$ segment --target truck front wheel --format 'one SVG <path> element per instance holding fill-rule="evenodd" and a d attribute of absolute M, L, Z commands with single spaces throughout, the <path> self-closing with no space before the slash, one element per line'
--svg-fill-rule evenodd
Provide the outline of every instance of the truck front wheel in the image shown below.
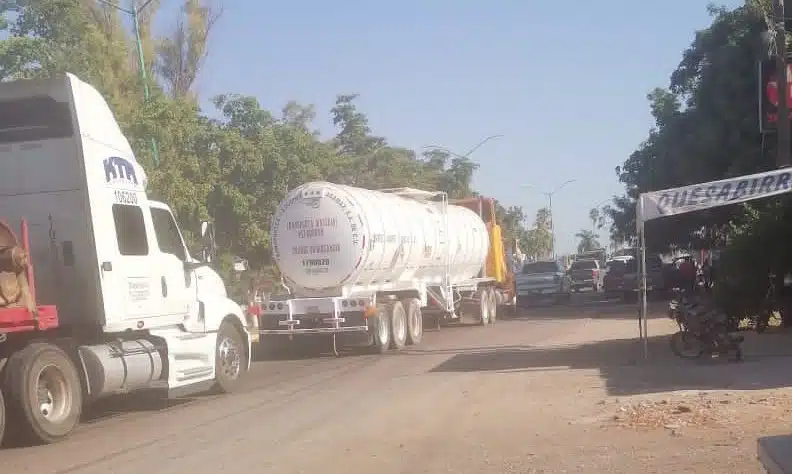
<path fill-rule="evenodd" d="M 60 348 L 52 344 L 44 343 L 34 343 L 9 358 L 7 370 L 6 401 L 8 424 L 21 441 L 49 444 L 62 440 L 78 425 L 82 409 L 82 389 L 78 373 L 69 356 Z"/>
<path fill-rule="evenodd" d="M 217 336 L 216 349 L 215 371 L 216 383 L 216 391 L 223 393 L 231 393 L 237 389 L 247 366 L 245 345 L 239 330 L 231 323 L 224 321 L 220 326 Z"/>

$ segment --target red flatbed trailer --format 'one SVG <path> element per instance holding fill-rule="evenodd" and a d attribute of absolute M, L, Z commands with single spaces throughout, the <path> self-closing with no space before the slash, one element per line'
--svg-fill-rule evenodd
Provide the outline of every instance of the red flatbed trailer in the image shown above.
<path fill-rule="evenodd" d="M 57 307 L 53 305 L 36 305 L 36 315 L 26 307 L 20 307 L 0 308 L 0 343 L 4 334 L 12 333 L 38 331 L 53 329 L 58 326 L 58 316 Z M 27 278 L 30 296 L 35 305 L 36 299 L 34 266 L 30 262 L 27 266 Z M 21 247 L 29 256 L 30 248 L 28 226 L 27 221 L 23 219 L 21 223 Z M 16 241 L 16 237 L 7 224 L 3 223 L 7 229 Z"/>
<path fill-rule="evenodd" d="M 29 261 L 26 265 L 27 293 L 35 312 L 26 306 L 18 307 L 6 307 L 0 308 L 0 361 L 6 360 L 16 352 L 24 349 L 28 346 L 27 341 L 35 338 L 32 334 L 57 328 L 59 324 L 57 307 L 53 305 L 37 305 L 36 300 L 34 272 L 33 263 Z M 7 404 L 3 392 L 9 392 L 8 379 L 5 375 L 4 365 L 0 364 L 0 442 L 1 444 L 5 433 Z M 28 226 L 27 221 L 23 219 L 21 223 L 21 246 L 26 255 L 30 255 L 30 248 Z M 20 242 L 9 226 L 0 220 L 0 227 L 5 233 L 5 244 L 7 245 L 13 242 L 16 247 Z M 22 336 L 21 341 L 14 340 L 14 345 L 9 347 L 2 347 L 9 344 L 9 334 Z M 31 333 L 30 339 L 21 335 L 25 333 Z"/>

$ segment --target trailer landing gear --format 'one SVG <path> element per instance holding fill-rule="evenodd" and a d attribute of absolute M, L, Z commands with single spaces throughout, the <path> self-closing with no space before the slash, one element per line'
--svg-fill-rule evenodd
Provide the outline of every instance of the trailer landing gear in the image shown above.
<path fill-rule="evenodd" d="M 337 334 L 333 333 L 332 335 L 331 346 L 332 352 L 335 358 L 336 357 L 340 357 L 341 355 L 338 348 Z"/>

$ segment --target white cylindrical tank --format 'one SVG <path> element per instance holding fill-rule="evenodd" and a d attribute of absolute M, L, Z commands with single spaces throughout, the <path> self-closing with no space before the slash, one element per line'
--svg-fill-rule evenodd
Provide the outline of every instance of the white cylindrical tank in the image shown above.
<path fill-rule="evenodd" d="M 475 277 L 484 266 L 489 249 L 489 238 L 485 223 L 476 213 L 464 207 L 447 205 L 448 236 L 445 232 L 441 203 L 423 201 L 388 193 L 323 182 L 310 182 L 292 190 L 280 204 L 272 220 L 271 239 L 274 260 L 285 277 L 296 287 L 308 291 L 322 291 L 356 285 L 390 285 L 405 288 L 412 287 L 416 281 L 441 283 L 447 266 L 452 283 Z"/>

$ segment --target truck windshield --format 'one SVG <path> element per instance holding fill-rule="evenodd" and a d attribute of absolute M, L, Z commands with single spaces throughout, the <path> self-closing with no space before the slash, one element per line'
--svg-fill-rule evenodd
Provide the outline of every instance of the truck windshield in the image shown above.
<path fill-rule="evenodd" d="M 536 262 L 532 263 L 524 264 L 522 271 L 523 274 L 554 273 L 558 271 L 558 267 L 556 263 L 552 262 Z"/>
<path fill-rule="evenodd" d="M 574 270 L 588 270 L 595 269 L 596 267 L 596 262 L 594 261 L 577 261 L 572 264 L 571 269 Z"/>
<path fill-rule="evenodd" d="M 40 96 L 0 102 L 0 144 L 5 144 L 72 137 L 73 130 L 71 113 L 68 102 L 59 102 L 48 96 Z"/>

